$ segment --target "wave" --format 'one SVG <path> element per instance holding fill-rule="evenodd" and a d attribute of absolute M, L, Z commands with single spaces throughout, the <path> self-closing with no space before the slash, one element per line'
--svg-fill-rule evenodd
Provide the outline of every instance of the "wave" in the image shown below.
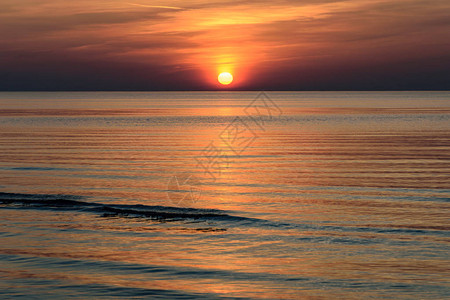
<path fill-rule="evenodd" d="M 177 220 L 192 219 L 243 221 L 251 221 L 251 218 L 242 217 L 229 215 L 223 211 L 212 209 L 182 208 L 163 206 L 134 205 L 118 204 L 107 204 L 83 201 L 87 197 L 72 195 L 32 194 L 6 193 L 0 193 L 0 204 L 4 207 L 16 208 L 39 209 L 89 212 L 101 214 L 102 217 L 143 217 L 156 220 L 173 221 Z"/>
<path fill-rule="evenodd" d="M 144 218 L 164 222 L 180 221 L 185 222 L 197 221 L 202 222 L 223 222 L 230 226 L 238 226 L 288 230 L 313 231 L 322 233 L 322 237 L 301 237 L 302 240 L 315 239 L 323 239 L 342 244 L 377 243 L 374 239 L 365 237 L 358 238 L 354 236 L 346 238 L 346 234 L 351 232 L 362 234 L 368 233 L 377 234 L 392 234 L 401 235 L 405 234 L 448 237 L 448 226 L 427 226 L 407 225 L 401 226 L 390 224 L 360 224 L 356 226 L 348 225 L 336 225 L 310 222 L 298 223 L 284 222 L 232 215 L 223 210 L 173 207 L 165 206 L 134 205 L 87 202 L 87 197 L 74 195 L 0 193 L 0 208 L 23 209 L 35 209 L 59 211 L 71 211 L 95 213 L 102 217 L 137 218 Z M 226 231 L 226 229 L 208 227 L 197 229 L 204 231 Z"/>

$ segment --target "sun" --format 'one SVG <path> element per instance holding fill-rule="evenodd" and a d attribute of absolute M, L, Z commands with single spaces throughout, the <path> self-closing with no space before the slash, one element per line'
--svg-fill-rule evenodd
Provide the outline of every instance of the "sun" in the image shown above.
<path fill-rule="evenodd" d="M 218 75 L 218 80 L 222 85 L 226 85 L 230 84 L 233 80 L 233 75 L 228 72 L 223 72 Z"/>

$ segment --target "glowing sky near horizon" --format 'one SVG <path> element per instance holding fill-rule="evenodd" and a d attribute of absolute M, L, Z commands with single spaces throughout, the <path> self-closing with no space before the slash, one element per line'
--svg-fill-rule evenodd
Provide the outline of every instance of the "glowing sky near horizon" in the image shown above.
<path fill-rule="evenodd" d="M 0 0 L 0 90 L 45 88 L 52 89 L 105 89 L 117 87 L 127 89 L 217 89 L 217 74 L 228 71 L 234 75 L 233 87 L 240 89 L 338 89 L 342 87 L 369 89 L 385 86 L 395 88 L 396 84 L 401 88 L 423 84 L 425 88 L 445 88 L 449 74 L 450 2 L 446 0 L 427 1 L 415 0 L 385 1 L 329 1 L 325 0 L 289 1 L 206 1 L 198 0 L 176 1 L 79 1 L 43 0 L 38 2 L 27 0 Z"/>

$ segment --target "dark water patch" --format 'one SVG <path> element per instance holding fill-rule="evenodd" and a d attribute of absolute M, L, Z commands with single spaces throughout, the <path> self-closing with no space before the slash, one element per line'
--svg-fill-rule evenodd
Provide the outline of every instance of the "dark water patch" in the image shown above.
<path fill-rule="evenodd" d="M 91 298 L 100 299 L 248 299 L 239 297 L 219 297 L 215 294 L 189 292 L 181 290 L 159 289 L 142 288 L 121 286 L 102 284 L 66 284 L 68 283 L 52 280 L 39 280 L 35 278 L 24 280 L 22 288 L 14 286 L 0 293 L 0 296 L 14 297 L 14 299 L 87 299 Z M 26 285 L 31 289 L 25 290 Z M 36 294 L 40 294 L 37 298 Z"/>
<path fill-rule="evenodd" d="M 11 168 L 11 170 L 26 171 L 51 171 L 60 170 L 64 170 L 64 169 L 49 167 L 14 167 L 16 168 Z"/>

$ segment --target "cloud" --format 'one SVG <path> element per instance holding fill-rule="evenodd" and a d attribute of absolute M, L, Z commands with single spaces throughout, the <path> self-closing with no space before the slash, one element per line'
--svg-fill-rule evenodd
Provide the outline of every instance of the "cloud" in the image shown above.
<path fill-rule="evenodd" d="M 166 9 L 177 10 L 181 10 L 184 9 L 180 7 L 168 6 L 163 6 L 151 5 L 147 5 L 135 3 L 130 3 L 126 2 L 127 4 L 135 6 L 151 8 L 157 8 Z"/>

